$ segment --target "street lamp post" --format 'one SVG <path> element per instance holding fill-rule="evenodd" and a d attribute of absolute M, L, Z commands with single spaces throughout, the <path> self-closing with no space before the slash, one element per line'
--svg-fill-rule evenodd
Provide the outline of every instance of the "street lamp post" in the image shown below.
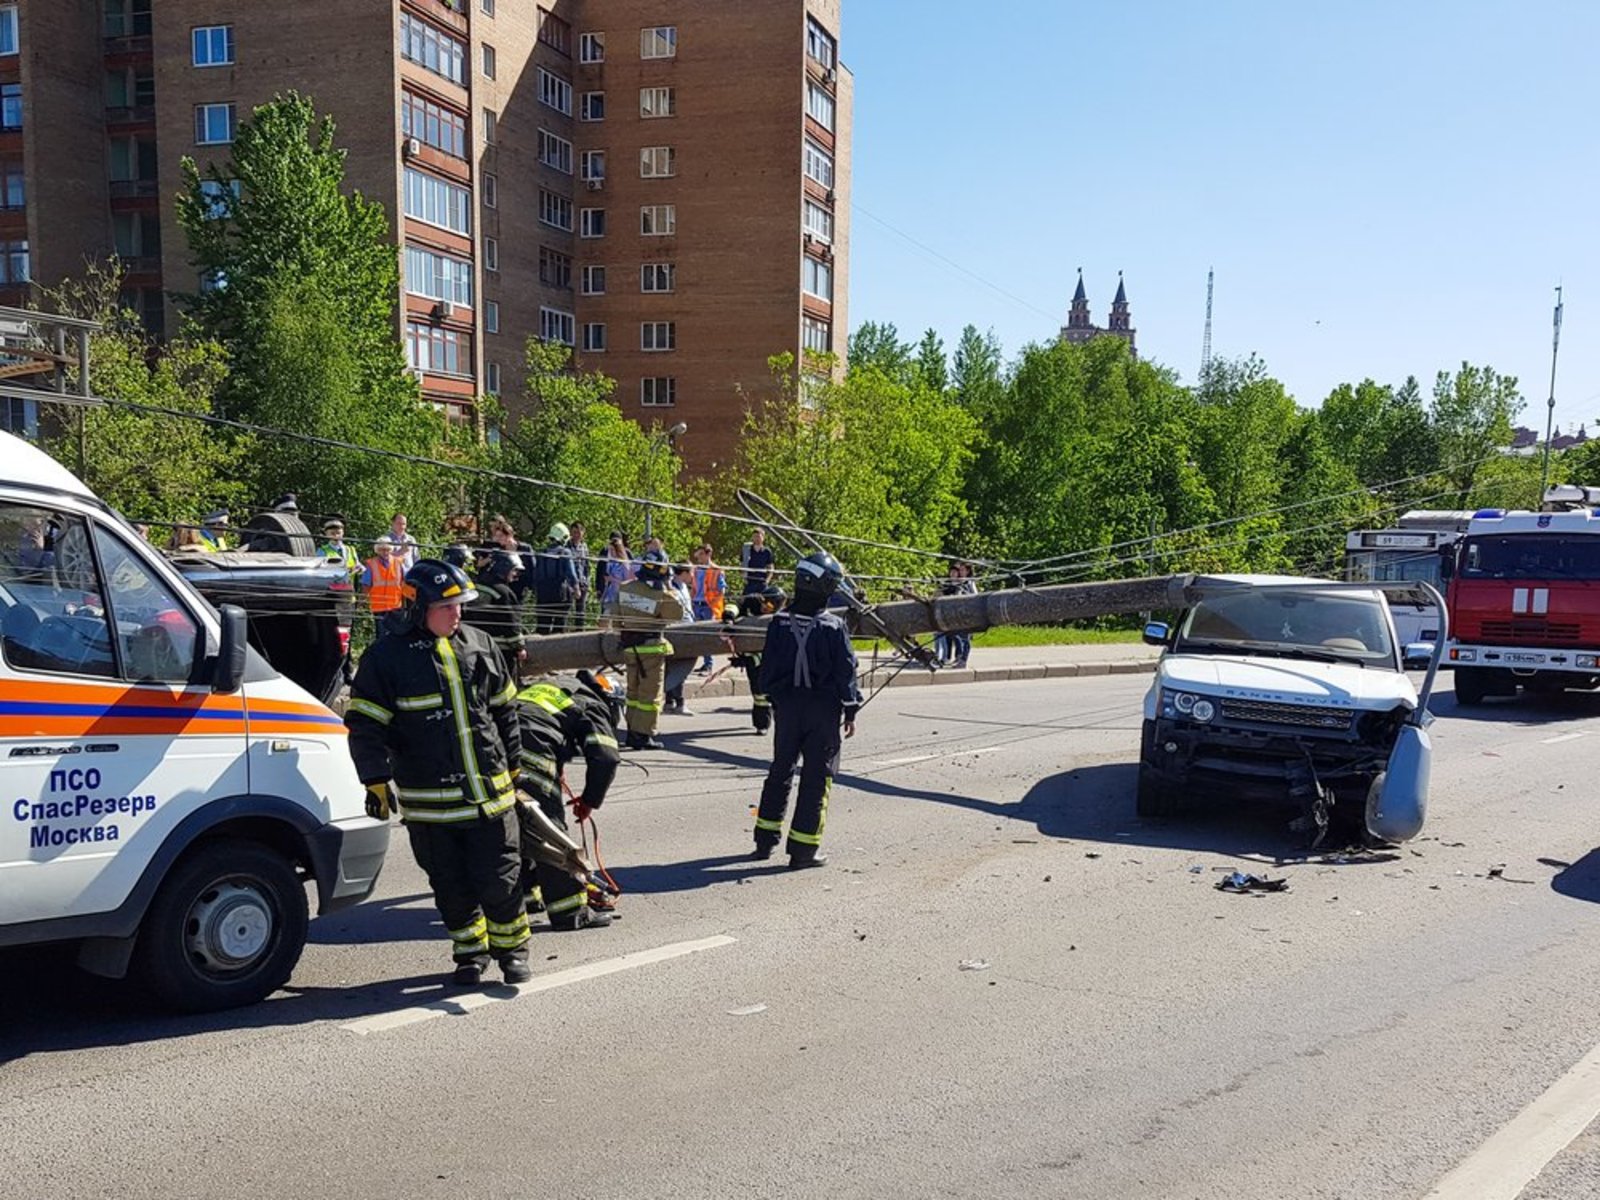
<path fill-rule="evenodd" d="M 647 467 L 645 485 L 644 537 L 647 542 L 653 535 L 653 523 L 652 519 L 654 494 L 653 479 L 653 464 L 657 453 L 663 444 L 674 446 L 677 440 L 687 432 L 688 426 L 681 420 L 665 431 L 657 430 L 652 432 L 650 452 L 647 458 Z"/>

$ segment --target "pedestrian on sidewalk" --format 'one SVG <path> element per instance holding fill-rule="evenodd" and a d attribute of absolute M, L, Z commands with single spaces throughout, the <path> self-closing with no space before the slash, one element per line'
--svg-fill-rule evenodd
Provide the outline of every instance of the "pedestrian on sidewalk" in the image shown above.
<path fill-rule="evenodd" d="M 710 543 L 703 543 L 695 550 L 692 583 L 693 613 L 696 621 L 721 620 L 726 600 L 726 580 L 724 570 L 713 562 L 713 551 Z M 712 656 L 707 654 L 697 671 L 702 674 L 709 674 L 712 669 Z"/>
<path fill-rule="evenodd" d="M 668 660 L 664 709 L 664 713 L 682 716 L 691 716 L 695 714 L 684 706 L 683 688 L 693 665 L 693 658 L 673 658 Z M 681 563 L 674 566 L 672 579 L 668 586 L 686 613 L 694 610 L 691 591 L 692 581 L 692 567 Z"/>

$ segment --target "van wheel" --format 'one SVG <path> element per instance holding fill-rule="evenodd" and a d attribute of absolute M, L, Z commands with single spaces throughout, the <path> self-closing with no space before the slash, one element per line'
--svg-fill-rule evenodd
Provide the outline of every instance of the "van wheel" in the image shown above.
<path fill-rule="evenodd" d="M 1481 668 L 1457 667 L 1454 672 L 1454 688 L 1457 704 L 1465 706 L 1482 704 L 1488 693 L 1487 671 Z"/>
<path fill-rule="evenodd" d="M 1165 819 L 1177 815 L 1181 801 L 1172 785 L 1157 775 L 1142 762 L 1139 767 L 1136 796 L 1136 814 L 1143 818 Z"/>
<path fill-rule="evenodd" d="M 225 840 L 205 843 L 180 862 L 162 885 L 139 931 L 134 971 L 140 983 L 165 1007 L 188 1012 L 210 1011 L 256 1003 L 286 983 L 303 950 L 307 934 L 308 908 L 304 887 L 290 863 L 275 852 L 253 841 Z"/>

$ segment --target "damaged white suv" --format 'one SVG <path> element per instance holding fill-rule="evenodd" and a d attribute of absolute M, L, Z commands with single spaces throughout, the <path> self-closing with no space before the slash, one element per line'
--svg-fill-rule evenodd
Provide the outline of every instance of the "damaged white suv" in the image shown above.
<path fill-rule="evenodd" d="M 1173 626 L 1153 622 L 1144 630 L 1145 641 L 1166 647 L 1145 700 L 1136 808 L 1142 817 L 1172 816 L 1190 797 L 1206 793 L 1213 803 L 1246 796 L 1283 802 L 1295 808 L 1294 827 L 1320 842 L 1336 805 L 1362 811 L 1371 834 L 1396 841 L 1416 835 L 1425 810 L 1429 753 L 1424 700 L 1405 671 L 1389 607 L 1382 590 L 1288 576 L 1222 576 L 1188 581 L 1185 608 Z"/>

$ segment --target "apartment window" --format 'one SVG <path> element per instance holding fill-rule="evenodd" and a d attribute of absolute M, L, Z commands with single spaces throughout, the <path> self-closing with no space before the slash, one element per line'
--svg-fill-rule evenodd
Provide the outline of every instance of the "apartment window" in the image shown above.
<path fill-rule="evenodd" d="M 808 18 L 807 37 L 807 52 L 810 57 L 824 67 L 830 69 L 836 66 L 836 41 L 815 19 Z"/>
<path fill-rule="evenodd" d="M 646 322 L 641 324 L 641 350 L 647 352 L 663 352 L 675 350 L 675 323 L 668 321 L 662 322 Z"/>
<path fill-rule="evenodd" d="M 25 283 L 31 280 L 30 251 L 28 239 L 0 242 L 0 277 L 0 282 L 11 284 Z"/>
<path fill-rule="evenodd" d="M 18 210 L 24 208 L 26 203 L 26 189 L 24 164 L 19 158 L 0 162 L 0 203 L 6 210 Z"/>
<path fill-rule="evenodd" d="M 580 211 L 580 236 L 586 238 L 599 238 L 605 236 L 606 228 L 606 211 L 602 208 L 586 208 Z"/>
<path fill-rule="evenodd" d="M 0 86 L 0 129 L 9 130 L 17 130 L 22 128 L 23 120 L 23 103 L 20 83 L 7 83 Z"/>
<path fill-rule="evenodd" d="M 404 136 L 414 138 L 451 156 L 460 159 L 466 159 L 466 116 L 405 91 L 402 95 L 401 123 Z"/>
<path fill-rule="evenodd" d="M 675 386 L 676 382 L 674 377 L 646 377 L 641 380 L 641 404 L 647 407 L 668 407 L 675 405 Z"/>
<path fill-rule="evenodd" d="M 495 0 L 480 0 L 480 9 L 483 14 L 490 17 L 495 16 Z"/>
<path fill-rule="evenodd" d="M 586 323 L 583 327 L 583 338 L 582 349 L 587 352 L 603 352 L 607 349 L 606 328 L 605 323 Z"/>
<path fill-rule="evenodd" d="M 12 56 L 19 54 L 18 8 L 16 4 L 0 5 L 0 56 Z"/>
<path fill-rule="evenodd" d="M 831 302 L 832 296 L 832 283 L 831 268 L 827 263 L 809 256 L 803 257 L 802 285 L 805 292 Z"/>
<path fill-rule="evenodd" d="M 483 266 L 486 271 L 498 272 L 499 268 L 498 247 L 497 239 L 490 237 L 484 237 L 482 245 Z"/>
<path fill-rule="evenodd" d="M 152 181 L 157 178 L 158 162 L 154 139 L 124 138 L 113 138 L 109 145 L 109 180 L 121 182 L 140 180 Z"/>
<path fill-rule="evenodd" d="M 600 121 L 604 119 L 605 113 L 605 94 L 602 90 L 582 93 L 580 105 L 580 118 L 585 121 Z"/>
<path fill-rule="evenodd" d="M 404 257 L 406 289 L 410 294 L 469 307 L 472 302 L 472 264 L 468 261 L 407 244 Z"/>
<path fill-rule="evenodd" d="M 161 248 L 160 216 L 155 213 L 114 212 L 112 216 L 114 252 L 120 257 L 125 259 L 160 256 Z"/>
<path fill-rule="evenodd" d="M 496 174 L 486 173 L 481 176 L 481 193 L 484 206 L 488 208 L 498 208 L 498 179 Z"/>
<path fill-rule="evenodd" d="M 150 36 L 153 27 L 151 0 L 105 0 L 103 33 L 108 37 Z"/>
<path fill-rule="evenodd" d="M 492 145 L 496 143 L 497 129 L 497 112 L 489 108 L 483 108 L 481 118 L 482 124 L 483 140 L 486 145 Z"/>
<path fill-rule="evenodd" d="M 569 82 L 541 67 L 538 71 L 539 95 L 541 102 L 568 116 L 572 114 L 572 86 Z"/>
<path fill-rule="evenodd" d="M 599 64 L 605 61 L 605 34 L 601 32 L 589 32 L 580 34 L 579 39 L 579 62 L 586 64 Z"/>
<path fill-rule="evenodd" d="M 671 146 L 643 147 L 640 152 L 640 178 L 655 178 L 670 177 L 675 174 L 675 151 Z"/>
<path fill-rule="evenodd" d="M 591 265 L 582 268 L 581 281 L 581 292 L 585 295 L 602 295 L 606 293 L 606 266 Z"/>
<path fill-rule="evenodd" d="M 820 204 L 808 198 L 804 203 L 804 212 L 803 229 L 805 233 L 825 243 L 831 243 L 833 236 L 833 214 Z"/>
<path fill-rule="evenodd" d="M 485 389 L 488 394 L 496 396 L 501 395 L 501 373 L 500 364 L 496 362 L 489 362 L 485 363 L 486 371 Z"/>
<path fill-rule="evenodd" d="M 641 266 L 641 291 L 645 293 L 666 293 L 675 291 L 675 263 L 651 263 Z"/>
<path fill-rule="evenodd" d="M 195 142 L 199 145 L 227 144 L 233 141 L 236 107 L 232 104 L 206 104 L 195 106 Z"/>
<path fill-rule="evenodd" d="M 192 62 L 195 67 L 213 67 L 229 65 L 235 62 L 234 30 L 232 25 L 199 26 L 192 30 Z"/>
<path fill-rule="evenodd" d="M 572 313 L 541 306 L 540 314 L 541 339 L 547 342 L 559 342 L 570 346 L 575 343 L 575 319 Z"/>
<path fill-rule="evenodd" d="M 570 199 L 541 188 L 540 193 L 540 218 L 543 223 L 570 232 L 573 228 L 573 203 Z"/>
<path fill-rule="evenodd" d="M 481 45 L 481 70 L 484 77 L 491 80 L 496 79 L 496 53 L 494 47 L 486 43 Z"/>
<path fill-rule="evenodd" d="M 670 117 L 675 115 L 675 88 L 668 86 L 646 87 L 640 89 L 640 117 L 647 119 Z"/>
<path fill-rule="evenodd" d="M 641 206 L 641 236 L 666 236 L 675 234 L 675 204 Z"/>
<path fill-rule="evenodd" d="M 407 166 L 404 173 L 405 179 L 404 211 L 406 216 L 468 236 L 471 232 L 471 196 L 468 189 Z"/>
<path fill-rule="evenodd" d="M 467 49 L 464 43 L 440 29 L 403 11 L 400 26 L 400 48 L 402 57 L 459 85 L 466 86 Z"/>
<path fill-rule="evenodd" d="M 552 14 L 548 9 L 541 7 L 538 11 L 538 40 L 554 49 L 565 56 L 570 56 L 571 40 L 571 28 L 568 22 Z"/>
<path fill-rule="evenodd" d="M 573 174 L 573 147 L 571 142 L 543 129 L 539 129 L 539 158 L 541 162 L 564 174 Z"/>
<path fill-rule="evenodd" d="M 829 131 L 833 131 L 835 126 L 835 103 L 833 97 L 825 90 L 812 81 L 807 83 L 807 111 L 812 118 Z"/>
<path fill-rule="evenodd" d="M 241 196 L 242 186 L 240 179 L 225 182 L 217 180 L 201 180 L 199 186 L 200 192 L 206 203 L 206 209 L 204 215 L 206 219 L 221 219 L 231 215 L 233 204 Z"/>
<path fill-rule="evenodd" d="M 814 141 L 807 139 L 804 144 L 804 169 L 805 175 L 829 190 L 834 186 L 834 165 L 832 156 Z"/>
<path fill-rule="evenodd" d="M 500 333 L 500 307 L 497 301 L 486 301 L 484 306 L 485 312 L 485 319 L 484 324 L 486 333 L 496 334 Z"/>
<path fill-rule="evenodd" d="M 820 354 L 832 353 L 831 323 L 808 316 L 803 319 L 802 343 L 805 351 Z"/>
<path fill-rule="evenodd" d="M 589 150 L 582 153 L 582 179 L 587 180 L 603 180 L 605 176 L 605 150 Z"/>
<path fill-rule="evenodd" d="M 408 363 L 414 370 L 438 374 L 459 375 L 470 373 L 462 370 L 463 362 L 470 362 L 470 351 L 463 355 L 463 335 L 458 331 L 420 322 L 408 322 L 406 332 L 406 347 Z"/>
<path fill-rule="evenodd" d="M 661 26 L 641 29 L 640 38 L 640 55 L 642 59 L 672 58 L 676 56 L 677 36 L 676 26 Z"/>
<path fill-rule="evenodd" d="M 541 245 L 539 252 L 539 277 L 542 284 L 550 287 L 569 290 L 572 286 L 572 258 L 568 255 Z"/>

